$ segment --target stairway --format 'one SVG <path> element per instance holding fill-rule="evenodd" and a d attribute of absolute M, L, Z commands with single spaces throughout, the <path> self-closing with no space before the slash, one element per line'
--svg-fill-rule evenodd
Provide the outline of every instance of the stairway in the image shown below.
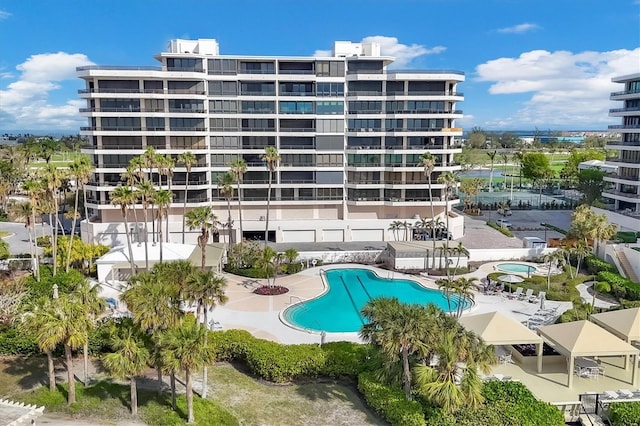
<path fill-rule="evenodd" d="M 623 251 L 616 248 L 615 247 L 614 251 L 619 262 L 622 270 L 620 271 L 624 276 L 632 281 L 636 282 L 640 282 L 640 279 L 636 275 L 628 259 Z"/>

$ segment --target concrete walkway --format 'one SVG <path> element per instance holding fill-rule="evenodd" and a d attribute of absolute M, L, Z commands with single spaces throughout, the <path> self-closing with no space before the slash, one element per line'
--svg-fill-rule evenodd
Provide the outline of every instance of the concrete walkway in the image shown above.
<path fill-rule="evenodd" d="M 590 281 L 577 285 L 576 288 L 580 294 L 580 296 L 585 303 L 593 304 L 593 290 L 592 288 L 596 281 Z M 619 304 L 611 301 L 598 293 L 596 296 L 595 307 L 600 308 L 608 309 Z"/>

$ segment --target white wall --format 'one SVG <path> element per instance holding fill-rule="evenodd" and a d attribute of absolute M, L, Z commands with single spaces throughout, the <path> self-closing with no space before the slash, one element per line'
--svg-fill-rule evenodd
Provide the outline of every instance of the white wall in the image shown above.
<path fill-rule="evenodd" d="M 632 231 L 637 232 L 640 228 L 640 218 L 636 218 L 624 215 L 604 209 L 596 208 L 591 206 L 591 210 L 598 214 L 605 214 L 609 222 L 617 224 L 620 231 Z"/>
<path fill-rule="evenodd" d="M 633 249 L 633 245 L 629 245 L 631 246 L 626 246 L 622 247 L 622 250 L 628 260 L 631 267 L 636 276 L 636 277 L 640 277 L 640 252 Z"/>
<path fill-rule="evenodd" d="M 555 248 L 548 248 L 544 249 L 540 248 L 527 248 L 517 249 L 511 248 L 509 249 L 469 249 L 469 261 L 478 262 L 485 261 L 483 262 L 506 260 L 518 260 L 523 259 L 530 260 L 555 251 Z"/>

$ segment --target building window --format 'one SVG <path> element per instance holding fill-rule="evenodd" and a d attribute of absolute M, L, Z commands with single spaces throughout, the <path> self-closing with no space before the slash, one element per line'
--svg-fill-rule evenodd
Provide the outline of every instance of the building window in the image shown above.
<path fill-rule="evenodd" d="M 327 97 L 344 97 L 344 83 L 340 83 L 318 82 L 316 85 L 316 96 Z"/>

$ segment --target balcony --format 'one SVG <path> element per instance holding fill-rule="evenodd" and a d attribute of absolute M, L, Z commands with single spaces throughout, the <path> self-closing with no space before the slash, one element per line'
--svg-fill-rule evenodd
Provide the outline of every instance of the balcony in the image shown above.
<path fill-rule="evenodd" d="M 614 196 L 627 198 L 629 199 L 640 200 L 640 194 L 613 190 L 611 190 L 607 189 L 603 191 L 603 195 L 612 195 Z"/>
<path fill-rule="evenodd" d="M 609 125 L 608 128 L 610 130 L 640 130 L 640 124 L 634 124 L 630 125 Z"/>
<path fill-rule="evenodd" d="M 87 126 L 85 127 L 80 127 L 81 132 L 82 131 L 142 131 L 142 127 L 105 127 L 91 126 Z"/>
<path fill-rule="evenodd" d="M 167 66 L 166 71 L 173 72 L 194 72 L 203 73 L 204 69 L 200 66 L 195 66 L 193 67 L 168 67 Z"/>
<path fill-rule="evenodd" d="M 610 99 L 613 100 L 618 100 L 623 99 L 628 97 L 629 98 L 633 97 L 640 96 L 640 90 L 636 89 L 633 90 L 623 91 L 612 92 L 610 95 Z M 628 96 L 630 95 L 636 95 L 634 96 Z"/>
<path fill-rule="evenodd" d="M 241 91 L 240 96 L 276 96 L 276 92 L 274 91 Z"/>
<path fill-rule="evenodd" d="M 282 96 L 293 96 L 297 97 L 302 96 L 316 96 L 316 93 L 314 92 L 294 92 L 284 91 L 280 91 L 279 95 Z"/>
<path fill-rule="evenodd" d="M 104 108 L 81 108 L 80 107 L 79 112 L 83 113 L 90 112 L 130 112 L 132 113 L 137 112 L 141 112 L 143 111 L 138 105 L 138 107 Z"/>
<path fill-rule="evenodd" d="M 285 128 L 281 127 L 280 130 L 280 132 L 316 132 L 316 129 L 314 128 Z"/>
<path fill-rule="evenodd" d="M 609 109 L 609 114 L 621 113 L 628 112 L 636 112 L 640 111 L 640 107 L 630 107 L 628 108 L 621 108 Z"/>
<path fill-rule="evenodd" d="M 243 127 L 242 126 L 241 131 L 246 132 L 275 132 L 276 129 L 273 127 Z"/>
<path fill-rule="evenodd" d="M 618 180 L 631 182 L 637 184 L 635 185 L 640 185 L 640 176 L 629 176 L 612 173 L 606 175 L 607 180 L 611 179 L 612 180 Z"/>

